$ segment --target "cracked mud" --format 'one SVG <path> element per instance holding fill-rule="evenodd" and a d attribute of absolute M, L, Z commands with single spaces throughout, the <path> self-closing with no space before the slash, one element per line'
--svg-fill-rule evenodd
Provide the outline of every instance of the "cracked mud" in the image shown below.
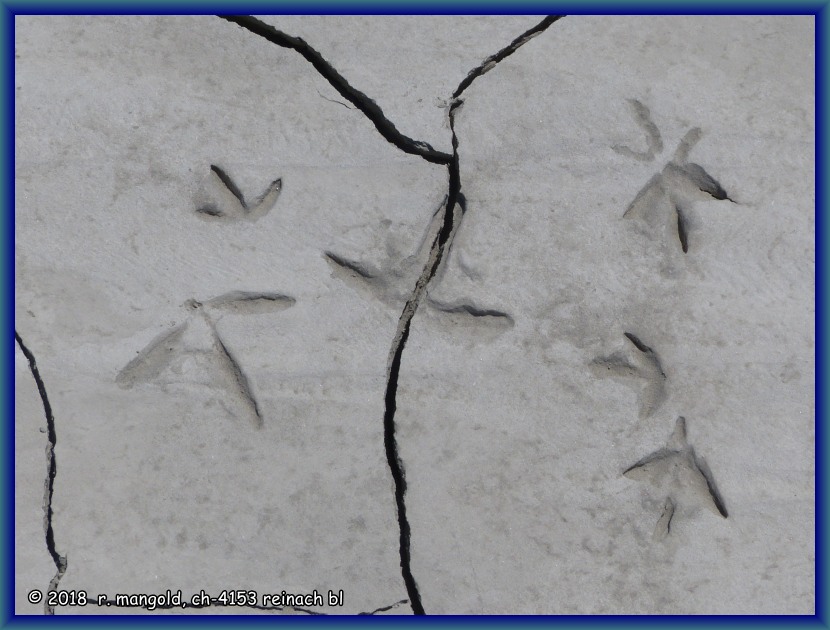
<path fill-rule="evenodd" d="M 51 580 L 18 561 L 16 611 L 27 612 L 24 589 L 84 591 L 115 606 L 114 592 L 254 588 L 261 592 L 346 589 L 345 607 L 248 605 L 148 606 L 125 612 L 188 614 L 633 614 L 808 613 L 814 607 L 811 522 L 812 362 L 813 222 L 809 163 L 814 123 L 806 59 L 808 23 L 794 18 L 635 16 L 409 18 L 221 17 L 24 17 L 17 26 L 16 315 L 19 383 L 35 381 L 41 412 L 22 402 L 15 416 L 20 479 L 34 470 L 32 423 L 44 417 L 47 464 L 41 509 Z M 44 614 L 97 613 L 89 607 L 43 605 Z M 15 507 L 18 523 L 33 507 L 23 492 Z M 61 129 L 58 102 L 77 124 Z M 357 49 L 348 33 L 367 34 Z"/>

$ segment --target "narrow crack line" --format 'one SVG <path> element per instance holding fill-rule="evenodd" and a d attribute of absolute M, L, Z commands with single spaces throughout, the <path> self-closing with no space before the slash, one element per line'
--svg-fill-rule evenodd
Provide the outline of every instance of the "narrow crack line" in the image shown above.
<path fill-rule="evenodd" d="M 333 99 L 331 99 L 325 96 L 318 90 L 317 91 L 318 95 L 325 100 L 332 103 L 341 105 L 346 108 L 350 110 L 354 110 L 355 108 L 348 105 L 340 101 Z"/>
<path fill-rule="evenodd" d="M 307 60 L 332 86 L 340 94 L 371 120 L 382 136 L 388 141 L 407 153 L 420 156 L 428 162 L 445 165 L 450 163 L 453 158 L 450 154 L 436 150 L 427 143 L 410 138 L 399 132 L 393 123 L 387 119 L 378 105 L 365 94 L 352 87 L 345 78 L 336 71 L 323 57 L 320 53 L 301 38 L 291 36 L 252 16 L 232 15 L 217 16 L 248 30 L 279 46 L 295 50 Z"/>
<path fill-rule="evenodd" d="M 454 99 L 459 97 L 473 82 L 477 78 L 490 70 L 501 61 L 512 54 L 529 40 L 541 33 L 554 23 L 565 16 L 563 15 L 552 15 L 546 17 L 538 24 L 515 39 L 507 46 L 495 54 L 487 58 L 476 68 L 470 71 L 460 84 L 452 96 Z"/>
<path fill-rule="evenodd" d="M 377 608 L 372 611 L 368 612 L 362 612 L 358 613 L 358 616 L 365 616 L 374 615 L 380 612 L 385 612 L 396 608 L 401 605 L 408 603 L 408 599 L 404 599 L 390 605 Z"/>
<path fill-rule="evenodd" d="M 66 557 L 60 555 L 56 549 L 52 520 L 53 515 L 52 504 L 54 483 L 57 473 L 57 464 L 54 450 L 57 442 L 55 423 L 53 412 L 48 397 L 44 383 L 39 373 L 33 353 L 29 350 L 15 329 L 15 338 L 20 348 L 27 360 L 41 398 L 47 425 L 47 438 L 48 442 L 46 447 L 47 473 L 44 483 L 44 495 L 43 500 L 45 540 L 48 551 L 56 567 L 56 573 L 49 584 L 48 590 L 55 591 L 68 566 Z M 49 599 L 44 597 L 44 615 L 54 615 L 54 607 L 48 604 Z"/>

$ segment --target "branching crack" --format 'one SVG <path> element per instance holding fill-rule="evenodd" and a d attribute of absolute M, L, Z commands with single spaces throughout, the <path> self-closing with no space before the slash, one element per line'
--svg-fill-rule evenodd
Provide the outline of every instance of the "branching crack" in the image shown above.
<path fill-rule="evenodd" d="M 400 536 L 400 561 L 403 578 L 414 614 L 419 615 L 425 614 L 416 582 L 411 570 L 410 541 L 411 532 L 406 513 L 405 497 L 406 487 L 404 466 L 399 456 L 395 430 L 396 394 L 403 350 L 409 335 L 412 320 L 428 284 L 437 271 L 459 221 L 462 207 L 459 202 L 460 192 L 460 172 L 458 156 L 458 142 L 454 129 L 454 110 L 462 104 L 457 100 L 450 108 L 450 126 L 452 133 L 453 157 L 448 167 L 449 175 L 449 190 L 441 219 L 441 226 L 433 241 L 427 262 L 401 314 L 388 359 L 384 422 L 384 442 L 388 464 L 394 481 Z M 456 205 L 460 210 L 456 217 Z"/>
<path fill-rule="evenodd" d="M 356 89 L 326 61 L 320 53 L 301 38 L 289 35 L 262 21 L 251 16 L 229 15 L 220 15 L 219 17 L 242 27 L 279 46 L 295 50 L 309 62 L 332 86 L 342 96 L 371 120 L 377 129 L 385 139 L 407 153 L 419 156 L 431 163 L 440 164 L 448 164 L 452 159 L 452 155 L 436 150 L 425 142 L 415 140 L 400 133 L 392 122 L 388 120 L 379 106 L 365 94 Z"/>
<path fill-rule="evenodd" d="M 53 515 L 52 504 L 54 481 L 57 474 L 57 464 L 54 450 L 57 441 L 54 417 L 44 383 L 39 373 L 33 353 L 27 348 L 19 334 L 15 330 L 15 338 L 20 348 L 27 360 L 41 399 L 47 424 L 47 438 L 48 442 L 46 447 L 47 473 L 44 483 L 44 492 L 43 501 L 45 538 L 47 549 L 56 567 L 56 573 L 50 582 L 48 587 L 49 591 L 57 590 L 58 585 L 67 568 L 67 558 L 58 553 L 55 544 L 52 520 Z M 50 598 L 44 598 L 44 613 L 48 615 L 54 615 L 54 607 L 48 604 Z"/>
<path fill-rule="evenodd" d="M 432 244 L 428 260 L 402 312 L 389 355 L 385 398 L 384 441 L 388 463 L 393 477 L 400 533 L 400 552 L 402 573 L 414 614 L 421 615 L 425 613 L 411 568 L 410 540 L 411 532 L 406 513 L 405 499 L 406 487 L 404 466 L 399 456 L 395 432 L 396 395 L 403 351 L 409 335 L 412 320 L 427 286 L 438 270 L 445 253 L 450 246 L 466 207 L 461 188 L 458 138 L 455 129 L 455 114 L 464 102 L 458 96 L 478 77 L 482 75 L 533 37 L 547 28 L 562 16 L 550 16 L 535 27 L 514 40 L 510 45 L 488 59 L 476 69 L 470 72 L 454 92 L 448 116 L 452 139 L 453 154 L 448 166 L 449 187 L 440 228 Z"/>
<path fill-rule="evenodd" d="M 406 153 L 417 155 L 432 163 L 446 165 L 448 170 L 448 193 L 439 218 L 441 225 L 431 245 L 427 262 L 403 308 L 388 357 L 384 420 L 384 443 L 387 460 L 393 480 L 400 536 L 400 565 L 410 604 L 415 616 L 425 614 L 416 582 L 411 569 L 410 539 L 411 531 L 407 517 L 405 500 L 406 488 L 405 469 L 398 450 L 395 420 L 397 390 L 403 352 L 410 332 L 411 323 L 429 283 L 439 270 L 441 263 L 449 249 L 466 208 L 466 202 L 461 191 L 458 140 L 455 129 L 455 114 L 464 102 L 459 97 L 474 80 L 487 72 L 527 42 L 564 16 L 548 16 L 467 74 L 452 95 L 448 115 L 452 139 L 452 155 L 435 150 L 427 143 L 415 140 L 401 134 L 373 100 L 350 85 L 319 53 L 301 38 L 291 36 L 251 16 L 219 15 L 223 19 L 232 22 L 279 46 L 297 51 L 346 99 L 369 118 L 383 137 Z M 369 271 L 340 259 L 327 251 L 327 258 L 366 280 L 374 276 Z M 393 608 L 408 601 L 403 600 L 389 607 L 378 609 L 370 614 Z M 502 316 L 496 312 L 481 312 L 483 316 Z"/>

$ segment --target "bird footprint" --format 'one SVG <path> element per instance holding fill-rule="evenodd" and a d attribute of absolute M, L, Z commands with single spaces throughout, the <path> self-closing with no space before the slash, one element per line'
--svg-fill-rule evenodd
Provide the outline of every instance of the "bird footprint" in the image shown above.
<path fill-rule="evenodd" d="M 192 299 L 186 301 L 183 306 L 190 312 L 190 316 L 182 323 L 156 337 L 117 374 L 116 381 L 122 388 L 131 388 L 139 384 L 158 380 L 175 359 L 187 354 L 207 355 L 209 363 L 220 385 L 231 392 L 240 400 L 255 428 L 262 428 L 264 422 L 262 413 L 250 382 L 236 357 L 217 330 L 215 312 L 219 317 L 223 314 L 259 314 L 281 311 L 294 305 L 295 299 L 275 293 L 233 291 L 203 302 Z M 195 348 L 187 346 L 184 341 L 185 333 L 191 325 L 196 325 L 197 339 L 201 338 Z"/>
<path fill-rule="evenodd" d="M 689 247 L 689 224 L 686 210 L 703 192 L 703 197 L 734 202 L 719 183 L 699 165 L 688 161 L 689 153 L 702 136 L 701 129 L 696 127 L 689 130 L 679 144 L 670 162 L 658 173 L 654 175 L 638 193 L 622 216 L 628 219 L 640 218 L 653 227 L 667 218 L 676 222 L 677 236 L 683 252 L 687 254 Z M 646 132 L 648 152 L 638 152 L 620 145 L 612 146 L 613 150 L 641 161 L 653 161 L 658 151 L 662 151 L 663 145 L 659 130 L 652 120 L 649 109 L 640 102 L 632 99 L 630 103 L 638 123 Z"/>
<path fill-rule="evenodd" d="M 596 375 L 602 377 L 610 376 L 627 381 L 632 379 L 645 380 L 645 384 L 642 388 L 640 396 L 640 420 L 649 417 L 662 405 L 666 397 L 666 375 L 662 368 L 659 358 L 652 348 L 644 344 L 641 340 L 631 333 L 625 332 L 625 337 L 634 347 L 633 352 L 627 353 L 617 352 L 610 355 L 596 358 L 592 361 L 591 366 Z"/>
<path fill-rule="evenodd" d="M 265 215 L 273 208 L 282 189 L 282 178 L 275 179 L 253 203 L 247 203 L 240 189 L 224 170 L 218 166 L 211 164 L 211 174 L 215 185 L 221 189 L 223 199 L 221 205 L 215 202 L 210 202 L 200 205 L 197 209 L 197 214 L 203 218 L 230 221 L 242 220 L 255 221 Z"/>
<path fill-rule="evenodd" d="M 397 308 L 407 300 L 417 278 L 427 261 L 430 248 L 440 229 L 440 209 L 434 213 L 415 253 L 402 259 L 391 250 L 380 269 L 367 263 L 351 260 L 329 251 L 323 253 L 331 268 L 333 275 L 353 288 L 387 305 Z M 459 300 L 447 302 L 428 297 L 424 305 L 444 322 L 450 324 L 473 325 L 499 331 L 514 326 L 514 320 L 510 315 L 499 310 L 483 308 L 468 300 Z M 440 281 L 441 272 L 446 266 L 442 262 L 442 268 L 436 273 L 435 284 Z"/>
<path fill-rule="evenodd" d="M 685 418 L 681 416 L 677 418 L 674 430 L 665 446 L 646 456 L 623 472 L 623 476 L 640 481 L 645 481 L 667 495 L 662 513 L 655 527 L 654 538 L 660 539 L 668 535 L 676 508 L 675 497 L 679 497 L 689 503 L 696 503 L 725 518 L 729 515 L 717 490 L 713 479 L 704 462 L 696 457 L 693 447 L 688 443 Z"/>

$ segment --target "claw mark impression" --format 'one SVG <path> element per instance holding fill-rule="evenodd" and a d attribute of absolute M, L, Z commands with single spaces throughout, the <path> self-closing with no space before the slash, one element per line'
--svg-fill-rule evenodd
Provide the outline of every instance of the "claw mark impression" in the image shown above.
<path fill-rule="evenodd" d="M 163 332 L 154 339 L 132 360 L 120 371 L 116 378 L 116 382 L 123 387 L 128 388 L 142 381 L 148 382 L 158 377 L 161 373 L 170 363 L 174 354 L 179 348 L 179 343 L 184 332 L 187 327 L 187 321 L 170 330 Z"/>
<path fill-rule="evenodd" d="M 671 497 L 667 497 L 665 501 L 663 511 L 655 526 L 653 537 L 654 540 L 664 540 L 670 533 L 672 517 L 673 517 L 675 509 L 675 505 Z"/>
<path fill-rule="evenodd" d="M 612 146 L 613 150 L 621 154 L 643 161 L 650 161 L 655 159 L 657 153 L 663 151 L 663 144 L 660 132 L 655 124 L 651 119 L 650 110 L 642 103 L 635 99 L 629 99 L 628 102 L 636 122 L 642 128 L 646 135 L 647 151 L 643 152 L 639 152 L 625 146 L 619 145 Z"/>
<path fill-rule="evenodd" d="M 262 293 L 238 291 L 233 291 L 209 300 L 206 305 L 221 311 L 239 314 L 262 314 L 281 311 L 295 305 L 295 299 L 284 295 L 273 293 Z"/>
<path fill-rule="evenodd" d="M 282 189 L 282 178 L 275 179 L 253 203 L 248 203 L 240 189 L 225 171 L 217 165 L 211 165 L 211 173 L 218 188 L 224 192 L 222 202 L 218 204 L 214 202 L 204 204 L 197 208 L 197 213 L 204 218 L 221 219 L 231 221 L 243 219 L 251 221 L 255 221 L 265 215 L 273 208 Z"/>
<path fill-rule="evenodd" d="M 598 376 L 609 376 L 625 380 L 634 379 L 646 380 L 640 395 L 640 419 L 650 417 L 662 404 L 666 397 L 666 382 L 667 378 L 656 353 L 633 334 L 626 332 L 625 336 L 634 347 L 635 352 L 627 354 L 619 352 L 607 356 L 595 358 L 590 365 Z"/>
<path fill-rule="evenodd" d="M 224 369 L 231 377 L 236 390 L 240 397 L 247 407 L 253 422 L 254 426 L 258 429 L 262 428 L 264 422 L 256 399 L 253 394 L 247 377 L 234 356 L 220 337 L 213 322 L 209 319 L 209 326 L 213 336 L 214 344 L 219 356 L 222 360 Z"/>
<path fill-rule="evenodd" d="M 446 318 L 455 323 L 461 324 L 473 321 L 482 326 L 493 328 L 510 328 L 514 326 L 514 320 L 509 314 L 497 310 L 480 308 L 468 302 L 445 303 L 428 298 L 426 304 L 435 312 L 441 314 Z"/>
<path fill-rule="evenodd" d="M 658 450 L 645 457 L 622 473 L 625 477 L 650 483 L 659 492 L 667 497 L 664 508 L 655 528 L 654 537 L 660 539 L 668 535 L 676 507 L 675 499 L 679 498 L 684 503 L 706 507 L 712 512 L 725 518 L 729 515 L 704 462 L 696 457 L 694 450 L 687 442 L 685 417 L 680 416 L 676 421 L 675 428 L 665 447 Z"/>

